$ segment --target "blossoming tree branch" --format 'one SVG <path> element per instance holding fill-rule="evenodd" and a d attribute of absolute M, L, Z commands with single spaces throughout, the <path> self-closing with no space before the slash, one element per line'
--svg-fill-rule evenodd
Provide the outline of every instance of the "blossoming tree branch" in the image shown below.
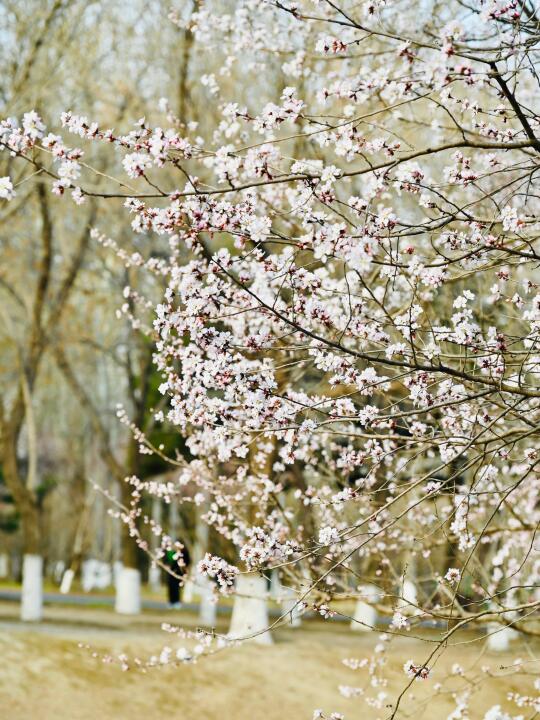
<path fill-rule="evenodd" d="M 166 101 L 127 131 L 108 128 L 69 109 L 52 128 L 31 108 L 21 119 L 5 119 L 0 126 L 0 147 L 12 156 L 13 172 L 0 180 L 0 195 L 8 202 L 25 182 L 38 182 L 69 202 L 123 203 L 134 246 L 120 247 L 113 228 L 97 225 L 92 235 L 131 267 L 166 278 L 166 290 L 157 306 L 127 286 L 119 308 L 154 341 L 154 363 L 162 377 L 161 393 L 168 401 L 156 420 L 173 424 L 185 439 L 190 455 L 170 458 L 177 480 L 163 485 L 128 478 L 133 500 L 117 510 L 133 537 L 148 553 L 137 524 L 149 521 L 161 542 L 152 559 L 159 564 L 172 541 L 141 509 L 141 496 L 155 495 L 174 503 L 195 503 L 209 525 L 235 548 L 236 561 L 207 553 L 198 564 L 198 577 L 212 581 L 212 592 L 237 595 L 230 638 L 204 634 L 203 656 L 250 638 L 270 642 L 272 628 L 306 612 L 349 618 L 354 628 L 383 633 L 368 664 L 348 659 L 346 672 L 364 667 L 370 678 L 342 692 L 360 696 L 384 718 L 404 717 L 410 710 L 409 687 L 423 679 L 441 693 L 445 680 L 436 669 L 445 648 L 473 630 L 475 642 L 506 645 L 516 637 L 532 640 L 539 635 L 540 348 L 539 199 L 540 135 L 538 58 L 540 23 L 536 5 L 526 0 L 423 3 L 308 0 L 209 2 L 169 17 L 192 36 L 194 53 L 210 54 L 219 70 L 200 77 L 201 87 L 222 118 L 213 128 L 176 118 Z M 423 636 L 425 653 L 406 664 L 400 694 L 385 692 L 385 658 L 396 636 Z M 264 607 L 267 577 L 277 573 L 288 603 L 278 620 L 270 621 Z M 481 686 L 481 672 L 459 668 L 454 674 L 470 677 L 451 717 L 465 717 L 469 695 Z M 95 145 L 116 156 L 117 173 L 103 175 L 91 161 Z M 138 234 L 154 237 L 156 252 L 145 255 L 136 249 Z M 534 716 L 534 689 L 512 699 Z M 486 701 L 486 720 L 513 718 Z M 143 452 L 161 452 L 133 425 Z M 531 671 L 518 661 L 515 673 Z M 154 318 L 147 330 L 141 315 Z M 186 651 L 172 661 L 191 659 Z"/>

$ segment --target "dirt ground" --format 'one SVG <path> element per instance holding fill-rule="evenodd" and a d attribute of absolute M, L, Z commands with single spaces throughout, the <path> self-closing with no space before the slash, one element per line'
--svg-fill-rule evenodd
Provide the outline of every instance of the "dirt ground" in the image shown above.
<path fill-rule="evenodd" d="M 160 622 L 170 621 L 195 627 L 197 619 L 182 612 L 174 615 L 147 612 L 137 619 L 120 618 L 109 610 L 81 608 L 47 607 L 45 623 L 33 626 L 23 625 L 16 620 L 17 605 L 13 603 L 0 603 L 0 720 L 212 720 L 311 720 L 315 708 L 344 713 L 346 720 L 374 720 L 388 717 L 390 709 L 370 710 L 361 699 L 341 697 L 338 685 L 361 687 L 374 697 L 382 689 L 370 688 L 366 669 L 351 670 L 343 666 L 342 659 L 368 657 L 376 640 L 376 636 L 351 632 L 345 624 L 309 621 L 297 629 L 278 629 L 271 647 L 251 645 L 230 649 L 193 665 L 150 670 L 146 675 L 136 671 L 122 672 L 118 666 L 105 665 L 77 645 L 86 642 L 101 653 L 129 651 L 147 657 L 173 641 L 160 630 Z M 414 694 L 405 695 L 403 717 L 431 720 L 444 719 L 456 707 L 450 693 L 467 687 L 463 679 L 455 677 L 445 686 L 434 702 L 423 701 L 455 661 L 466 667 L 490 666 L 494 676 L 475 692 L 470 720 L 482 719 L 487 708 L 496 703 L 519 714 L 506 698 L 509 691 L 525 693 L 532 690 L 533 675 L 540 667 L 532 662 L 530 677 L 516 676 L 503 668 L 510 663 L 510 656 L 490 653 L 466 636 L 461 638 L 462 644 L 449 648 L 434 670 L 433 680 L 415 683 Z M 390 676 L 389 703 L 404 683 L 403 663 L 409 659 L 425 659 L 429 649 L 427 643 L 406 638 L 396 642 L 389 659 Z M 516 647 L 522 658 L 532 659 L 534 648 Z"/>

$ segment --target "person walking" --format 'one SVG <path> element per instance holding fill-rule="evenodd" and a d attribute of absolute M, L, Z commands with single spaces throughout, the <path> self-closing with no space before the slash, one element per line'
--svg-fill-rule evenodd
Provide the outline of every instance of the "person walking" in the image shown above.
<path fill-rule="evenodd" d="M 171 569 L 167 573 L 168 600 L 169 608 L 178 609 L 181 607 L 180 598 L 180 588 L 182 581 L 188 570 L 191 563 L 189 551 L 186 545 L 181 540 L 179 543 L 183 548 L 180 550 L 171 549 L 166 551 L 165 559 L 167 566 Z"/>

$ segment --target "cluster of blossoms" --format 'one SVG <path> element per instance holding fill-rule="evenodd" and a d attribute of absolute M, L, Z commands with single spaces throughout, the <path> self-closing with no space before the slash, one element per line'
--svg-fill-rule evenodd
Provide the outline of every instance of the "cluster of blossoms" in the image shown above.
<path fill-rule="evenodd" d="M 221 558 L 206 553 L 205 557 L 198 563 L 197 569 L 199 573 L 207 576 L 218 583 L 220 590 L 224 593 L 230 592 L 234 589 L 235 578 L 238 572 L 237 568 L 229 564 Z"/>
<path fill-rule="evenodd" d="M 4 177 L 0 178 L 0 198 L 7 200 L 11 200 L 16 194 L 14 190 L 12 182 L 8 175 Z"/>
<path fill-rule="evenodd" d="M 404 665 L 404 670 L 407 675 L 412 678 L 422 680 L 427 680 L 430 676 L 430 670 L 427 666 L 415 664 L 412 660 L 407 660 Z"/>
<path fill-rule="evenodd" d="M 222 57 L 225 75 L 242 53 L 246 74 L 260 74 L 270 52 L 285 57 L 281 70 L 296 83 L 255 104 L 244 82 L 221 106 L 222 119 L 210 138 L 184 137 L 184 129 L 152 127 L 142 119 L 130 133 L 120 136 L 70 112 L 61 119 L 67 131 L 86 141 L 111 144 L 118 153 L 123 192 L 86 188 L 79 149 L 69 149 L 33 112 L 0 125 L 0 145 L 49 176 L 55 193 L 72 186 L 76 202 L 90 194 L 123 198 L 134 235 L 151 236 L 161 251 L 150 258 L 124 252 L 125 264 L 158 273 L 167 283 L 150 329 L 166 408 L 157 415 L 184 435 L 191 458 L 183 463 L 173 489 L 134 485 L 134 507 L 126 516 L 135 537 L 139 498 L 143 492 L 185 503 L 204 497 L 204 519 L 234 550 L 236 564 L 208 552 L 197 568 L 228 594 L 245 571 L 281 569 L 298 600 L 327 618 L 338 612 L 339 600 L 359 600 L 389 617 L 391 633 L 382 635 L 366 665 L 372 690 L 342 692 L 380 710 L 390 699 L 384 675 L 389 636 L 415 635 L 419 623 L 439 623 L 441 649 L 459 628 L 475 627 L 486 635 L 491 622 L 536 636 L 540 564 L 537 560 L 540 486 L 537 438 L 540 419 L 540 311 L 538 170 L 540 125 L 534 112 L 535 80 L 532 73 L 520 73 L 519 97 L 510 77 L 536 60 L 533 18 L 498 1 L 471 13 L 458 2 L 428 31 L 404 28 L 397 3 L 336 4 L 301 0 L 294 4 L 241 0 L 230 13 L 209 1 L 192 15 L 193 38 Z M 411 680 L 430 678 L 429 661 L 408 661 L 403 668 Z M 140 328 L 133 306 L 149 307 L 128 287 L 122 311 Z M 203 80 L 218 104 L 222 92 L 214 76 Z M 1 178 L 0 196 L 12 198 L 15 182 Z M 456 714 L 463 718 L 469 700 L 461 693 Z M 496 705 L 485 718 L 506 717 Z M 358 581 L 376 587 L 366 598 Z M 371 52 L 355 56 L 366 43 Z"/>

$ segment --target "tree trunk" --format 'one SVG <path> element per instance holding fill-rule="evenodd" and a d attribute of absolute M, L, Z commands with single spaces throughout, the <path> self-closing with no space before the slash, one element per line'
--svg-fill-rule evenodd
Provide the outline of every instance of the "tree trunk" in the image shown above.
<path fill-rule="evenodd" d="M 13 497 L 21 518 L 21 528 L 23 540 L 23 565 L 22 574 L 23 584 L 20 616 L 23 621 L 39 621 L 42 617 L 42 605 L 43 601 L 42 580 L 43 565 L 41 533 L 41 521 L 39 509 L 35 495 L 32 491 L 28 489 L 18 474 L 16 451 L 16 436 L 8 434 L 3 439 L 2 469 L 6 483 Z"/>
<path fill-rule="evenodd" d="M 133 615 L 139 614 L 141 610 L 141 574 L 138 568 L 137 555 L 137 546 L 134 538 L 129 535 L 129 526 L 122 524 L 122 566 L 119 568 L 116 580 L 116 588 L 115 609 L 117 613 Z"/>
<path fill-rule="evenodd" d="M 267 603 L 267 591 L 265 578 L 253 573 L 238 574 L 236 585 L 236 593 L 229 633 L 229 638 L 243 640 L 250 639 L 257 643 L 265 645 L 272 644 L 272 637 L 268 630 L 269 622 Z"/>
<path fill-rule="evenodd" d="M 115 611 L 121 614 L 135 615 L 141 612 L 141 575 L 138 565 L 138 547 L 135 539 L 131 534 L 129 525 L 122 521 L 121 538 L 122 567 L 119 571 L 116 586 Z M 137 474 L 138 458 L 138 444 L 134 438 L 130 438 L 127 452 L 126 465 L 126 477 Z M 122 505 L 129 511 L 131 507 L 132 495 L 131 485 L 122 480 L 120 487 Z"/>
<path fill-rule="evenodd" d="M 42 617 L 43 593 L 43 566 L 40 513 L 36 502 L 28 498 L 19 508 L 22 522 L 23 546 L 24 550 L 22 580 L 22 591 L 20 616 L 23 621 L 40 621 Z"/>
<path fill-rule="evenodd" d="M 199 621 L 203 626 L 210 627 L 215 627 L 217 611 L 217 605 L 214 599 L 214 595 L 212 591 L 212 585 L 210 580 L 205 577 L 201 577 L 199 581 L 198 588 L 200 596 L 199 617 Z"/>
<path fill-rule="evenodd" d="M 9 575 L 9 555 L 3 551 L 0 555 L 0 579 L 6 579 Z"/>
<path fill-rule="evenodd" d="M 159 592 L 162 585 L 162 571 L 160 566 L 151 562 L 149 570 L 149 585 L 154 592 Z M 152 519 L 155 524 L 156 525 L 161 527 L 162 521 L 162 499 L 158 497 L 152 497 Z M 151 550 L 154 555 L 159 547 L 159 542 L 157 537 L 152 531 L 150 536 Z"/>
<path fill-rule="evenodd" d="M 204 556 L 208 549 L 209 543 L 209 528 L 207 524 L 201 520 L 201 515 L 205 514 L 208 508 L 208 504 L 205 500 L 196 510 L 195 539 L 191 556 L 191 565 L 190 574 L 184 585 L 183 598 L 186 603 L 191 602 L 195 596 L 199 596 L 201 601 L 200 612 L 201 623 L 203 616 L 208 619 L 203 624 L 212 625 L 208 621 L 212 616 L 212 609 L 206 610 L 203 606 L 207 601 L 206 584 L 205 586 L 206 578 L 197 572 L 197 566 L 199 562 Z"/>
<path fill-rule="evenodd" d="M 237 576 L 234 603 L 229 632 L 229 638 L 252 638 L 254 642 L 266 645 L 272 644 L 272 639 L 269 629 L 268 596 L 266 579 L 254 572 L 245 572 Z M 263 465 L 259 466 L 256 458 L 259 449 L 257 443 L 251 446 L 249 457 L 250 469 L 253 475 L 262 475 L 272 478 L 276 447 L 275 439 L 272 439 L 272 450 L 266 453 Z M 253 525 L 256 521 L 256 514 L 263 509 L 250 504 L 248 510 L 248 524 Z"/>
<path fill-rule="evenodd" d="M 43 593 L 43 559 L 41 555 L 25 553 L 23 560 L 23 580 L 21 604 L 20 616 L 22 621 L 40 621 L 42 617 Z"/>
<path fill-rule="evenodd" d="M 359 594 L 356 604 L 353 619 L 351 622 L 351 629 L 357 631 L 369 631 L 373 629 L 377 620 L 377 610 L 372 606 L 379 601 L 381 593 L 377 587 L 373 585 L 364 585 L 360 587 Z"/>
<path fill-rule="evenodd" d="M 510 650 L 511 642 L 517 638 L 519 634 L 514 628 L 493 622 L 488 624 L 487 628 L 489 633 L 487 641 L 488 650 L 496 652 L 505 652 Z M 507 621 L 515 619 L 515 616 L 511 617 L 509 613 L 505 613 L 504 617 Z"/>
<path fill-rule="evenodd" d="M 123 566 L 120 570 L 117 581 L 115 603 L 115 611 L 120 614 L 131 615 L 138 615 L 141 611 L 141 576 L 138 569 Z"/>
<path fill-rule="evenodd" d="M 283 588 L 283 595 L 281 605 L 282 612 L 288 614 L 288 620 L 291 627 L 297 627 L 301 626 L 302 622 L 301 618 L 302 614 L 302 610 L 299 606 L 297 593 L 291 588 Z"/>

